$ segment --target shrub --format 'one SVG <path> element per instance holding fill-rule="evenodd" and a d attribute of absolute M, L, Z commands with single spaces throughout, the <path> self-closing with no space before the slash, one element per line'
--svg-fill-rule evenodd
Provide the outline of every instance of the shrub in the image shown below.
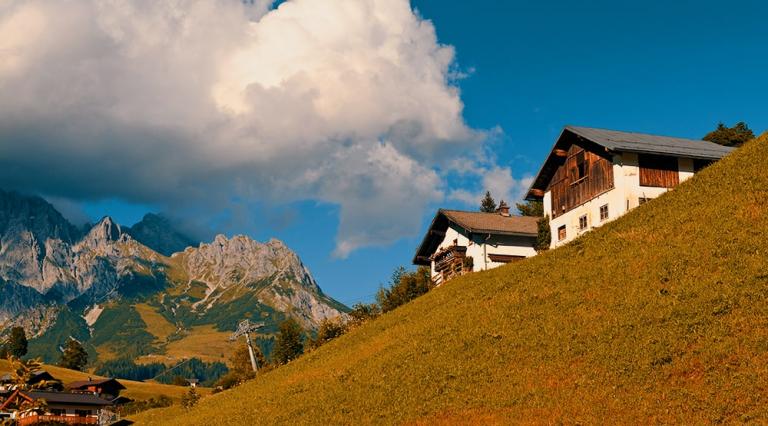
<path fill-rule="evenodd" d="M 324 319 L 321 323 L 315 338 L 310 340 L 309 345 L 312 348 L 318 348 L 329 341 L 342 335 L 347 332 L 347 324 L 340 318 L 335 318 L 333 319 Z"/>
<path fill-rule="evenodd" d="M 433 287 L 429 267 L 422 266 L 413 272 L 407 272 L 401 267 L 394 271 L 390 288 L 381 288 L 377 296 L 377 300 L 382 312 L 388 312 L 430 291 Z"/>

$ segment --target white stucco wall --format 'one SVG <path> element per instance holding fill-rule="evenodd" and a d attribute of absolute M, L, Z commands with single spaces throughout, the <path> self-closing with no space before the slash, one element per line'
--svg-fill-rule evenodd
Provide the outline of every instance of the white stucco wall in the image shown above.
<path fill-rule="evenodd" d="M 552 248 L 568 243 L 584 233 L 625 214 L 628 211 L 638 206 L 640 198 L 653 199 L 669 190 L 665 188 L 640 186 L 638 155 L 634 153 L 614 154 L 613 162 L 614 188 L 604 193 L 574 209 L 550 221 L 552 237 Z M 689 158 L 678 158 L 679 182 L 687 180 L 694 175 L 694 161 Z M 543 200 L 545 212 L 552 216 L 551 192 L 546 192 Z M 600 207 L 607 204 L 609 211 L 609 216 L 607 220 L 600 221 Z M 585 215 L 587 216 L 587 227 L 584 231 L 579 229 L 579 218 Z M 566 229 L 566 238 L 558 241 L 558 228 L 564 225 Z"/>
<path fill-rule="evenodd" d="M 505 263 L 491 261 L 488 255 L 493 254 L 518 256 L 529 257 L 536 255 L 536 251 L 533 246 L 534 239 L 525 237 L 492 235 L 490 239 L 485 240 L 489 235 L 473 235 L 471 240 L 461 232 L 461 229 L 452 224 L 447 230 L 444 238 L 436 251 L 455 245 L 455 240 L 457 245 L 467 247 L 467 251 L 466 255 L 473 258 L 473 271 L 479 271 L 489 269 L 504 265 Z M 432 277 L 436 276 L 435 269 L 435 264 L 434 260 L 431 264 Z"/>

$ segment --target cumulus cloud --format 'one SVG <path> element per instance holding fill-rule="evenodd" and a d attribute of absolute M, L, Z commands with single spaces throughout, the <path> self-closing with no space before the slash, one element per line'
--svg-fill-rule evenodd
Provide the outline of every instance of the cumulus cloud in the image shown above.
<path fill-rule="evenodd" d="M 275 205 L 310 199 L 339 205 L 340 216 L 336 254 L 343 257 L 359 247 L 389 243 L 418 231 L 422 212 L 429 204 L 444 199 L 444 174 L 457 154 L 470 156 L 482 150 L 483 133 L 468 128 L 462 117 L 462 102 L 453 81 L 456 71 L 453 48 L 439 44 L 432 24 L 415 14 L 407 0 L 290 0 L 271 10 L 274 0 L 256 0 L 245 5 L 237 0 L 82 0 L 78 1 L 2 0 L 0 10 L 0 185 L 72 200 L 91 200 L 109 196 L 181 210 L 186 206 L 205 206 L 212 215 L 237 197 Z M 511 197 L 515 190 L 502 170 L 489 170 L 488 180 Z"/>

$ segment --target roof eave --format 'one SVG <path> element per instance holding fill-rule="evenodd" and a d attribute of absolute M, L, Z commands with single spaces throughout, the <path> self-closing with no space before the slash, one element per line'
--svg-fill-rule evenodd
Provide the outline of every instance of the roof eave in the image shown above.
<path fill-rule="evenodd" d="M 444 209 L 438 209 L 438 210 L 430 224 L 422 240 L 422 241 L 418 247 L 413 259 L 412 260 L 412 264 L 422 266 L 426 266 L 431 265 L 431 262 L 427 262 L 419 258 L 427 258 L 421 254 L 423 249 L 429 240 L 431 235 L 431 232 L 435 225 L 439 217 L 444 214 Z"/>

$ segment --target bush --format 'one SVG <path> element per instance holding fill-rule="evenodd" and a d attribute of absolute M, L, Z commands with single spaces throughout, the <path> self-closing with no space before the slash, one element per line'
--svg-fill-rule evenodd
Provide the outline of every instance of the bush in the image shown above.
<path fill-rule="evenodd" d="M 388 312 L 430 291 L 433 287 L 430 271 L 429 267 L 422 266 L 413 272 L 407 272 L 403 267 L 397 268 L 393 274 L 390 288 L 381 288 L 377 296 L 377 301 L 382 312 Z"/>
<path fill-rule="evenodd" d="M 349 314 L 351 321 L 351 325 L 358 325 L 363 323 L 369 320 L 377 317 L 381 314 L 381 310 L 378 304 L 374 303 L 372 304 L 368 304 L 358 303 L 353 306 L 352 310 Z"/>
<path fill-rule="evenodd" d="M 347 328 L 346 323 L 340 318 L 336 318 L 332 319 L 324 319 L 321 323 L 315 338 L 310 340 L 309 346 L 314 349 L 319 347 L 331 340 L 340 336 L 347 332 Z"/>

